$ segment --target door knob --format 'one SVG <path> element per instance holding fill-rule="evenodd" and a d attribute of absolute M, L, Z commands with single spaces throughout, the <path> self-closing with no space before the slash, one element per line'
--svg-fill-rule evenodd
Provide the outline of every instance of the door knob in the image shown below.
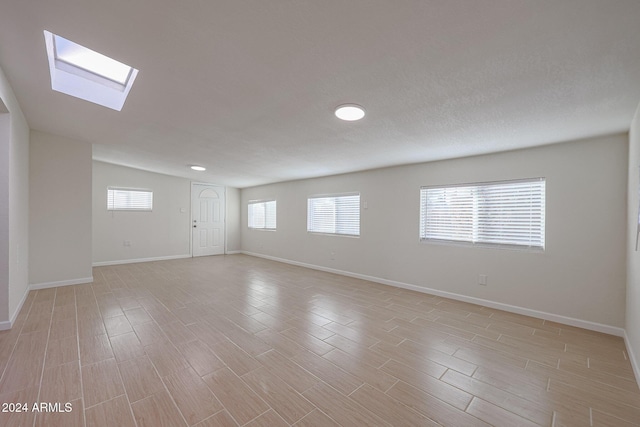
<path fill-rule="evenodd" d="M 197 226 L 195 225 L 193 225 L 193 228 L 197 228 Z"/>

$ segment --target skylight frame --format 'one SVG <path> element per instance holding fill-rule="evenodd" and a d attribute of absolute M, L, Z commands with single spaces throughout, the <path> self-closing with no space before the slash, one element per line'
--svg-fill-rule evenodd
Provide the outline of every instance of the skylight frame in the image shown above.
<path fill-rule="evenodd" d="M 119 111 L 123 108 L 124 104 L 139 71 L 133 67 L 102 54 L 63 37 L 45 30 L 44 34 L 50 72 L 52 89 L 59 92 Z M 124 81 L 112 78 L 107 74 L 102 74 L 70 62 L 58 56 L 56 48 L 56 38 L 60 38 L 78 47 L 113 62 L 129 68 L 127 76 Z"/>
<path fill-rule="evenodd" d="M 101 79 L 109 80 L 124 89 L 127 85 L 128 81 L 131 76 L 133 69 L 133 67 L 116 60 L 72 41 L 56 34 L 52 34 L 53 38 L 54 57 L 57 65 L 61 62 L 68 66 L 84 72 L 81 74 L 88 73 Z M 85 55 L 90 55 L 94 57 L 101 57 L 100 59 L 119 65 L 128 69 L 126 77 L 123 79 L 118 79 L 107 74 L 91 69 L 84 65 L 81 65 L 80 62 L 73 62 L 68 59 L 66 59 L 59 54 L 59 41 L 67 42 Z M 74 72 L 70 68 L 69 72 Z"/>

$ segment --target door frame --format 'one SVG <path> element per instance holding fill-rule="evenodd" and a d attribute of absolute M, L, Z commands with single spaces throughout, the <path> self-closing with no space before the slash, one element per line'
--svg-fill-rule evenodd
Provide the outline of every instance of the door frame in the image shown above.
<path fill-rule="evenodd" d="M 208 182 L 190 181 L 190 202 L 189 211 L 190 215 L 189 226 L 189 238 L 190 252 L 191 258 L 194 258 L 193 243 L 193 229 L 192 231 L 193 223 L 193 189 L 194 185 L 199 185 L 212 186 L 219 187 L 223 189 L 223 195 L 225 208 L 223 213 L 224 215 L 223 221 L 224 227 L 224 240 L 223 255 L 227 255 L 227 201 L 226 197 L 227 193 L 227 187 L 223 185 Z"/>

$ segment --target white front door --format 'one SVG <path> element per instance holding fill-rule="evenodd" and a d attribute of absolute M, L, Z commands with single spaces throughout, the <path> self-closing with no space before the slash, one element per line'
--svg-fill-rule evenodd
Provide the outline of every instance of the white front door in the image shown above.
<path fill-rule="evenodd" d="M 219 186 L 200 184 L 192 184 L 191 196 L 192 204 L 192 257 L 200 256 L 225 254 L 225 188 Z"/>

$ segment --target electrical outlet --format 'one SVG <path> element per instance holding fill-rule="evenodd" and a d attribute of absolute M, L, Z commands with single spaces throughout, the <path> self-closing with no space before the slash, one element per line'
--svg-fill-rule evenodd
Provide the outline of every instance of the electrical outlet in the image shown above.
<path fill-rule="evenodd" d="M 333 252 L 330 252 L 330 260 L 335 260 L 335 252 L 331 251 Z"/>
<path fill-rule="evenodd" d="M 478 284 L 483 286 L 487 286 L 487 275 L 481 274 L 480 274 L 478 278 Z"/>
<path fill-rule="evenodd" d="M 131 245 L 131 241 L 127 240 L 124 240 L 123 242 L 123 246 L 128 247 L 132 246 Z"/>

